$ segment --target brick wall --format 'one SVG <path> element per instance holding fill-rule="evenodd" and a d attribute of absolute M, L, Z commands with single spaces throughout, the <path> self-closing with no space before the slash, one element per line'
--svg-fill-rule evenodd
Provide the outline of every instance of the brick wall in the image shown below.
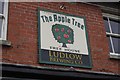
<path fill-rule="evenodd" d="M 3 52 L 2 56 L 3 58 L 3 62 L 19 64 L 24 64 L 38 66 L 52 67 L 59 68 L 69 68 L 69 67 L 53 65 L 41 64 L 38 63 L 38 32 L 37 28 L 38 30 L 37 22 L 38 24 L 37 17 L 37 11 L 38 7 L 53 10 L 58 12 L 62 12 L 79 16 L 85 16 L 86 18 L 87 28 L 89 39 L 89 45 L 90 45 L 93 68 L 92 69 L 76 68 L 74 69 L 81 70 L 81 69 L 88 70 L 96 71 L 105 72 L 120 73 L 120 72 L 118 72 L 118 60 L 114 60 L 109 58 L 109 53 L 108 42 L 106 37 L 104 25 L 100 8 L 96 6 L 86 4 L 82 3 L 38 3 L 40 2 L 36 3 L 16 3 L 12 2 L 10 3 L 9 4 L 9 8 L 8 27 L 8 35 L 7 39 L 12 43 L 11 47 L 3 46 Z M 66 8 L 67 9 L 61 9 L 58 7 L 62 4 L 64 4 Z"/>

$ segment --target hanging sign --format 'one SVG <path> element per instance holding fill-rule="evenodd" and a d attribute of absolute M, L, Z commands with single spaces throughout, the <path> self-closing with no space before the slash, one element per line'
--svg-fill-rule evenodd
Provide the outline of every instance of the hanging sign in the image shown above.
<path fill-rule="evenodd" d="M 38 24 L 39 30 L 38 28 L 39 36 L 39 40 L 38 38 L 39 46 L 39 62 L 42 63 L 51 64 L 62 65 L 71 66 L 82 67 L 91 68 L 91 60 L 89 48 L 88 41 L 87 30 L 86 32 L 85 18 L 83 17 L 71 15 L 63 13 L 56 12 L 48 10 L 39 9 L 38 12 Z"/>

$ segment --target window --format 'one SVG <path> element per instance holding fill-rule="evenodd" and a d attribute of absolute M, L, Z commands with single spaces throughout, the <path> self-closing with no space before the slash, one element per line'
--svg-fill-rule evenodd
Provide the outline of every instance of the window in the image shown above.
<path fill-rule="evenodd" d="M 111 58 L 115 58 L 120 59 L 120 45 L 119 47 L 120 43 L 120 23 L 119 16 L 118 15 L 114 15 L 105 13 L 103 13 L 104 19 L 104 21 L 106 32 L 107 37 L 109 42 L 110 56 Z"/>
<path fill-rule="evenodd" d="M 1 0 L 0 3 L 0 40 L 6 40 L 6 35 L 7 37 L 6 33 L 7 35 L 7 22 L 8 8 L 8 2 L 7 1 L 9 0 Z"/>

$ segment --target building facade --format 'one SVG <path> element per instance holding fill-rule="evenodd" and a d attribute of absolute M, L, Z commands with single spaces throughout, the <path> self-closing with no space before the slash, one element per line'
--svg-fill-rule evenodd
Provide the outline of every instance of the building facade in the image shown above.
<path fill-rule="evenodd" d="M 8 2 L 10 3 L 4 2 L 0 2 L 0 42 L 2 50 L 1 63 L 2 67 L 1 72 L 2 70 L 2 77 L 1 75 L 2 80 L 47 80 L 49 79 L 58 80 L 62 79 L 79 80 L 83 79 L 88 80 L 119 80 L 120 78 L 120 48 L 119 49 L 120 36 L 119 23 L 120 25 L 119 12 L 119 3 L 92 3 L 78 2 L 74 3 L 66 2 Z M 57 33 L 60 29 L 61 33 Z M 65 29 L 69 33 L 64 32 Z M 53 30 L 55 26 L 55 31 Z M 64 35 L 63 37 L 60 35 Z"/>

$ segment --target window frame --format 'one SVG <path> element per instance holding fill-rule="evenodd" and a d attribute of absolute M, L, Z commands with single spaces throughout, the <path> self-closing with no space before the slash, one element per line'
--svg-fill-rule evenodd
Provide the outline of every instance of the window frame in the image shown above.
<path fill-rule="evenodd" d="M 109 55 L 111 57 L 109 58 L 120 59 L 120 54 L 116 53 L 115 52 L 113 47 L 114 47 L 112 39 L 112 37 L 115 37 L 120 38 L 120 34 L 113 33 L 111 29 L 111 25 L 110 24 L 109 19 L 111 19 L 115 20 L 120 21 L 119 16 L 120 18 L 120 16 L 112 14 L 106 13 L 102 13 L 103 17 L 104 19 L 104 17 L 108 18 L 108 22 L 110 30 L 110 32 L 107 32 L 106 30 L 106 36 L 109 36 L 110 37 L 110 41 L 112 42 L 110 42 L 112 47 L 113 53 L 111 51 Z"/>
<path fill-rule="evenodd" d="M 8 0 L 4 0 L 4 4 L 3 13 L 0 13 L 0 17 L 2 17 L 2 22 L 1 35 L 0 40 L 7 40 L 7 27 L 8 23 L 7 25 L 8 21 Z M 2 0 L 1 2 L 3 2 Z"/>

